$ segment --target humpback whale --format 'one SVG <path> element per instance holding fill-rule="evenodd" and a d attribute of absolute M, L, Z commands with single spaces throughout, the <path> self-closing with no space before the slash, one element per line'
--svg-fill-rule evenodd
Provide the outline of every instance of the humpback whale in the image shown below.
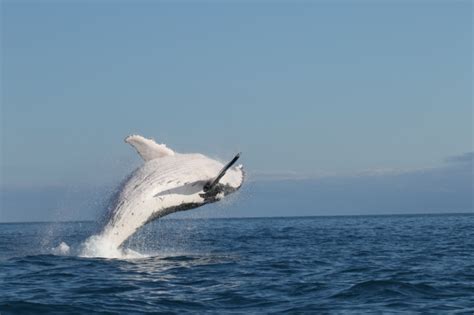
<path fill-rule="evenodd" d="M 94 242 L 111 249 L 119 249 L 128 238 L 144 225 L 154 220 L 175 212 L 188 210 L 221 200 L 225 196 L 234 192 L 240 188 L 244 179 L 243 165 L 233 166 L 239 157 L 240 153 L 225 165 L 218 161 L 201 154 L 184 154 L 173 151 L 164 144 L 159 144 L 152 140 L 139 135 L 131 135 L 124 140 L 134 148 L 144 161 L 143 165 L 137 169 L 126 179 L 111 205 L 108 219 L 102 229 L 101 233 L 90 238 L 86 243 Z"/>

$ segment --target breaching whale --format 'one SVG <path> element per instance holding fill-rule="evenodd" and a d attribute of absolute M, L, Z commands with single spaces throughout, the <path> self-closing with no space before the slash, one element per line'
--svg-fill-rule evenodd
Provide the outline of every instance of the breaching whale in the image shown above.
<path fill-rule="evenodd" d="M 116 195 L 111 205 L 109 214 L 101 233 L 93 237 L 95 243 L 99 242 L 110 249 L 117 249 L 142 226 L 156 219 L 175 212 L 196 208 L 206 204 L 215 202 L 240 188 L 244 179 L 244 173 L 242 165 L 232 167 L 241 154 L 237 154 L 230 162 L 225 165 L 202 154 L 188 154 L 178 153 L 170 149 L 164 144 L 158 144 L 154 140 L 145 138 L 139 135 L 130 135 L 124 141 L 133 146 L 144 161 L 143 165 L 134 171 L 126 180 Z"/>

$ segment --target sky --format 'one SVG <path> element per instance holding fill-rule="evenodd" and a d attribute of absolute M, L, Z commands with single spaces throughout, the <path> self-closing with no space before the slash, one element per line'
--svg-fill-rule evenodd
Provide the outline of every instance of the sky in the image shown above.
<path fill-rule="evenodd" d="M 153 138 L 179 152 L 199 152 L 226 160 L 236 152 L 242 151 L 242 161 L 252 179 L 265 181 L 269 191 L 278 192 L 278 181 L 298 180 L 297 185 L 329 189 L 321 178 L 336 178 L 345 185 L 350 177 L 365 178 L 378 174 L 394 185 L 394 174 L 415 174 L 423 178 L 422 183 L 429 186 L 426 171 L 454 170 L 446 160 L 464 156 L 473 150 L 472 66 L 473 10 L 471 1 L 305 1 L 292 2 L 236 1 L 154 1 L 2 1 L 1 6 L 1 156 L 2 221 L 41 218 L 48 207 L 48 219 L 59 208 L 89 207 L 96 200 L 90 196 L 83 201 L 84 192 L 112 186 L 141 162 L 123 140 L 127 135 L 136 133 Z M 472 210 L 472 162 L 457 181 L 462 187 L 465 210 Z M 287 212 L 282 207 L 281 214 L 326 214 L 320 211 Z M 365 213 L 362 205 L 350 213 Z M 265 194 L 250 193 L 260 199 Z M 385 208 L 396 209 L 397 203 Z M 257 208 L 257 214 L 268 215 Z"/>

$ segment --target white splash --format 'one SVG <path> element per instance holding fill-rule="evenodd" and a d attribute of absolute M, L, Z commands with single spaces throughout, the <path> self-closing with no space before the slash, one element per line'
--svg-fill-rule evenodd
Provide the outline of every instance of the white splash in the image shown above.
<path fill-rule="evenodd" d="M 144 255 L 130 249 L 126 249 L 118 248 L 111 243 L 105 238 L 104 238 L 99 235 L 94 235 L 89 238 L 83 243 L 81 245 L 79 251 L 78 256 L 83 257 L 116 258 L 121 259 L 125 259 L 144 258 L 149 256 Z"/>
<path fill-rule="evenodd" d="M 65 256 L 70 254 L 70 248 L 65 242 L 61 242 L 58 246 L 53 248 L 52 251 L 53 254 L 56 255 L 61 256 Z"/>

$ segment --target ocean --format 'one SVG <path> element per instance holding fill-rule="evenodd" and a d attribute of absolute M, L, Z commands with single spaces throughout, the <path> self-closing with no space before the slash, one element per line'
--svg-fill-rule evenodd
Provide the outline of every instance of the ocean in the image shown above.
<path fill-rule="evenodd" d="M 146 226 L 125 244 L 136 255 L 113 259 L 82 256 L 78 249 L 83 241 L 98 230 L 95 222 L 37 223 L 0 223 L 0 314 L 121 314 L 130 313 L 203 314 L 260 314 L 264 313 L 315 314 L 333 313 L 340 314 L 397 313 L 474 314 L 474 214 L 454 214 L 449 215 L 420 215 L 309 217 L 230 219 L 161 219 Z M 72 249 L 68 254 L 61 252 L 61 245 Z"/>

